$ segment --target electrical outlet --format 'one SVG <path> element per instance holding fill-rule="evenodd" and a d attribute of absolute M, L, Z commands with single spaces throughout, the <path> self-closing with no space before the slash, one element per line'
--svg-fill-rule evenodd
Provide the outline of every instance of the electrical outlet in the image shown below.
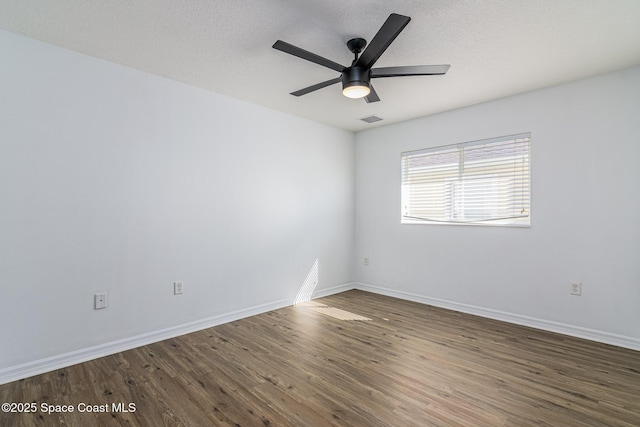
<path fill-rule="evenodd" d="M 578 282 L 571 282 L 570 287 L 570 294 L 573 295 L 579 296 L 581 295 L 582 287 L 582 283 Z"/>
<path fill-rule="evenodd" d="M 174 295 L 178 295 L 183 293 L 183 281 L 176 281 L 172 284 L 174 285 Z"/>
<path fill-rule="evenodd" d="M 94 309 L 97 310 L 107 308 L 107 294 L 108 293 L 104 292 L 102 293 L 98 293 L 94 295 Z"/>
<path fill-rule="evenodd" d="M 369 258 L 367 257 L 365 257 L 363 261 L 364 265 L 367 266 L 369 265 Z"/>

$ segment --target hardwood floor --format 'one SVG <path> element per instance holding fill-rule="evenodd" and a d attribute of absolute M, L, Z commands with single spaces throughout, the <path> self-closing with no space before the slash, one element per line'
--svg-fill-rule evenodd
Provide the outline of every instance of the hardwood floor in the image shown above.
<path fill-rule="evenodd" d="M 0 402 L 36 403 L 36 413 L 0 413 L 0 426 L 64 425 L 75 426 L 330 426 L 640 426 L 640 352 L 615 347 L 354 290 L 317 300 L 327 305 L 366 317 L 372 320 L 340 320 L 308 307 L 297 306 L 285 308 L 0 386 Z M 43 405 L 73 405 L 74 413 L 42 413 Z M 108 412 L 79 412 L 88 404 Z M 136 411 L 121 412 L 122 407 Z"/>

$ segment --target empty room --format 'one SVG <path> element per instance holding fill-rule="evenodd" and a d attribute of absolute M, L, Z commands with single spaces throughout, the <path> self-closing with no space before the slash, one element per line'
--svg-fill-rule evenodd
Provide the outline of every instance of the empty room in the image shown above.
<path fill-rule="evenodd" d="M 640 426 L 640 1 L 635 0 L 209 1 L 1 0 L 0 7 L 0 379 L 1 426 Z"/>

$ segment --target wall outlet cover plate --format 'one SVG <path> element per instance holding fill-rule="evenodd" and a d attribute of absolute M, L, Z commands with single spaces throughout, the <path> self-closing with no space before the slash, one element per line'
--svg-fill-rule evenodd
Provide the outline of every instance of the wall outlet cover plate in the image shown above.
<path fill-rule="evenodd" d="M 98 293 L 94 295 L 94 309 L 97 310 L 107 308 L 107 293 L 105 292 L 103 293 Z"/>

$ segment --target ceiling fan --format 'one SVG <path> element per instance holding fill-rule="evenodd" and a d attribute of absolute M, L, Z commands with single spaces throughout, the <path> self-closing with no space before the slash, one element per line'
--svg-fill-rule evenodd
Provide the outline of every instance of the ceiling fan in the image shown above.
<path fill-rule="evenodd" d="M 347 42 L 347 47 L 355 56 L 351 66 L 347 67 L 283 41 L 279 40 L 274 43 L 273 48 L 334 70 L 341 73 L 341 76 L 292 92 L 291 95 L 300 96 L 337 83 L 342 82 L 344 96 L 351 98 L 364 98 L 367 103 L 381 101 L 370 82 L 374 78 L 431 75 L 441 75 L 447 72 L 451 65 L 430 65 L 372 68 L 375 63 L 410 21 L 410 17 L 392 13 L 385 22 L 366 48 L 367 44 L 366 40 L 362 38 L 353 38 Z"/>

